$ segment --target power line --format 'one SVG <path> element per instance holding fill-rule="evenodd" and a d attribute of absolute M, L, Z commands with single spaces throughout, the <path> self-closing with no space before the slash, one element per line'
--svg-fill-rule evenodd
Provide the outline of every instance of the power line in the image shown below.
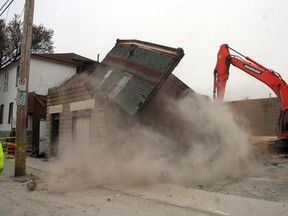
<path fill-rule="evenodd" d="M 4 6 L 10 1 L 8 0 L 2 5 L 2 7 L 0 8 L 0 12 L 4 7 Z"/>
<path fill-rule="evenodd" d="M 3 13 L 7 10 L 14 0 L 11 0 L 11 1 L 1 13 L 0 15 L 1 17 Z M 6 3 L 10 0 L 6 1 L 6 2 L 2 7 L 0 10 L 4 7 L 5 7 Z"/>

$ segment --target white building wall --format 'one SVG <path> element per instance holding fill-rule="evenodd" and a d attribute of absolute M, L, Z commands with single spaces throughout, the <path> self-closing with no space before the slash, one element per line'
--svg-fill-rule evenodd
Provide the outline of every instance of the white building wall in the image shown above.
<path fill-rule="evenodd" d="M 44 95 L 48 95 L 48 89 L 52 87 L 58 86 L 76 74 L 76 67 L 74 66 L 61 64 L 53 62 L 45 61 L 31 58 L 30 66 L 29 79 L 29 85 L 28 83 L 29 92 L 35 91 L 36 94 Z M 3 124 L 0 124 L 0 133 L 10 131 L 12 127 L 16 127 L 16 122 L 17 104 L 16 106 L 17 88 L 16 86 L 17 64 L 9 69 L 0 72 L 0 105 L 4 104 Z M 8 123 L 9 108 L 9 104 L 13 102 L 13 121 L 10 123 Z M 4 92 L 4 81 L 6 72 L 9 72 L 9 79 L 8 90 Z"/>
<path fill-rule="evenodd" d="M 76 74 L 76 68 L 75 66 L 63 65 L 52 62 L 49 62 L 36 59 L 32 59 L 30 67 L 29 82 L 29 92 L 34 91 L 38 94 L 43 95 L 47 95 L 48 93 L 48 89 L 52 87 L 58 86 Z"/>
<path fill-rule="evenodd" d="M 17 93 L 16 82 L 17 66 L 16 66 L 9 69 L 4 73 L 0 73 L 0 105 L 4 104 L 3 124 L 0 124 L 0 131 L 10 131 L 12 127 L 15 127 L 16 119 L 16 113 L 17 109 L 15 101 L 16 95 Z M 10 124 L 8 122 L 9 108 L 9 104 L 13 102 L 13 119 Z M 8 87 L 8 91 L 4 90 L 4 81 L 5 73 L 9 73 Z"/>

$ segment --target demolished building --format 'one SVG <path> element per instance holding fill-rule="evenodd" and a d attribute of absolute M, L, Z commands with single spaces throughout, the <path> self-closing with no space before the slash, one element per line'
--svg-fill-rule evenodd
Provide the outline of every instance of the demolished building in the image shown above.
<path fill-rule="evenodd" d="M 76 75 L 60 86 L 49 89 L 47 104 L 47 129 L 45 153 L 48 157 L 61 155 L 61 148 L 66 148 L 69 144 L 74 143 L 79 144 L 84 142 L 93 143 L 102 142 L 108 138 L 113 139 L 114 129 L 118 127 L 125 128 L 133 127 L 133 123 L 136 119 L 144 124 L 148 124 L 164 133 L 171 134 L 176 128 L 178 124 L 173 124 L 173 120 L 165 108 L 166 106 L 164 98 L 170 97 L 175 99 L 184 97 L 187 93 L 196 93 L 174 75 L 172 73 L 184 55 L 183 49 L 179 48 L 174 48 L 137 40 L 117 40 L 116 44 L 100 64 L 80 74 Z M 119 137 L 114 137 L 119 143 Z"/>

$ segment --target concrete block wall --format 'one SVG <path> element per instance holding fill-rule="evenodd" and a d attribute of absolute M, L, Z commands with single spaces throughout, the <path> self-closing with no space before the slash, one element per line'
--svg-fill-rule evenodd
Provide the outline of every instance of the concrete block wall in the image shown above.
<path fill-rule="evenodd" d="M 70 110 L 70 103 L 77 101 L 81 101 L 86 100 L 92 98 L 89 85 L 82 83 L 78 83 L 80 84 L 71 85 L 67 87 L 49 89 L 49 92 L 47 104 L 48 109 L 47 112 L 47 117 L 46 138 L 45 153 L 48 158 L 50 154 L 51 134 L 51 128 L 52 124 L 51 115 L 49 112 L 49 107 L 58 105 L 62 105 L 62 110 L 59 114 L 59 143 L 64 144 L 68 144 L 72 142 L 73 122 L 73 118 L 72 113 Z M 61 155 L 61 146 L 59 152 Z M 62 146 L 63 149 L 63 144 Z"/>
<path fill-rule="evenodd" d="M 228 102 L 226 103 L 231 106 L 236 115 L 239 115 L 245 118 L 248 122 L 251 133 L 256 136 L 272 136 L 276 135 L 276 131 L 278 119 L 280 112 L 280 103 L 278 98 L 267 98 L 263 99 L 258 99 L 238 101 Z"/>

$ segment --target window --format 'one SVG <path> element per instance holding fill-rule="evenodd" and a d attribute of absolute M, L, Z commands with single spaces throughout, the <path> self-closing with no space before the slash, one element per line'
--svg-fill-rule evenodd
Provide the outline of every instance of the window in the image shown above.
<path fill-rule="evenodd" d="M 111 69 L 109 70 L 105 73 L 101 82 L 100 82 L 98 87 L 96 88 L 99 88 L 105 81 L 110 75 L 113 71 Z"/>
<path fill-rule="evenodd" d="M 9 76 L 9 72 L 6 72 L 4 76 L 4 87 L 3 91 L 7 91 L 8 89 Z"/>
<path fill-rule="evenodd" d="M 4 104 L 3 103 L 0 107 L 0 124 L 3 124 L 4 108 Z"/>
<path fill-rule="evenodd" d="M 104 77 L 103 75 L 104 80 L 108 78 L 109 76 L 113 71 L 112 70 L 108 70 L 104 75 Z"/>
<path fill-rule="evenodd" d="M 9 104 L 9 110 L 8 119 L 8 123 L 12 123 L 13 121 L 13 102 Z"/>
<path fill-rule="evenodd" d="M 110 99 L 114 99 L 121 91 L 126 85 L 128 82 L 132 77 L 130 74 L 124 74 L 118 82 L 113 88 L 109 94 L 110 95 L 108 95 Z"/>
<path fill-rule="evenodd" d="M 16 74 L 16 80 L 15 85 L 17 88 L 18 84 L 18 80 L 20 71 L 20 67 L 21 66 L 17 65 Z"/>

